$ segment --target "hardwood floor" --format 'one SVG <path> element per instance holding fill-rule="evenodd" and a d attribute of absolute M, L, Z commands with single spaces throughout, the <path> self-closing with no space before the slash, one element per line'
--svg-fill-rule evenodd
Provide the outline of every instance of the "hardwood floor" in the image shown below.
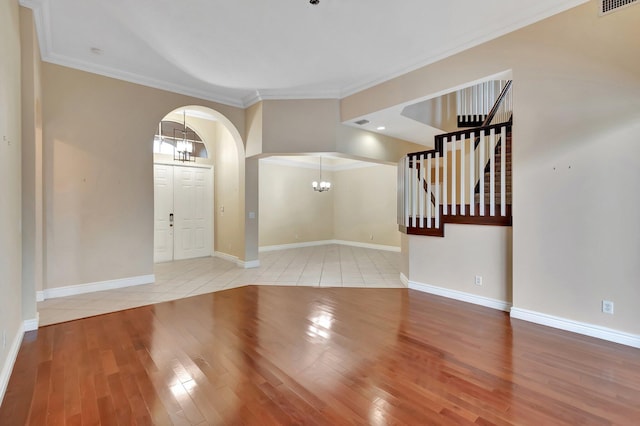
<path fill-rule="evenodd" d="M 640 420 L 640 350 L 511 319 L 506 313 L 404 289 L 376 289 L 249 286 L 48 326 L 26 334 L 0 411 L 0 425 L 156 424 L 160 425 L 267 424 L 495 424 L 500 425 L 611 424 L 636 425 Z"/>

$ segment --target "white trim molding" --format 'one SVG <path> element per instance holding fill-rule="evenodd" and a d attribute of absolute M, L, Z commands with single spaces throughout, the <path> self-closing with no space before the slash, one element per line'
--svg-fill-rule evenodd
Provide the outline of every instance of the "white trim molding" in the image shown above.
<path fill-rule="evenodd" d="M 242 268 L 248 269 L 251 268 L 255 268 L 260 266 L 259 260 L 245 261 L 241 260 L 236 256 L 221 252 L 215 251 L 213 256 L 233 263 Z"/>
<path fill-rule="evenodd" d="M 10 379 L 10 377 L 23 339 L 24 333 L 23 324 L 20 325 L 9 349 L 0 373 L 0 403 L 1 405 Z"/>
<path fill-rule="evenodd" d="M 444 297 L 474 304 L 490 308 L 507 312 L 511 309 L 511 303 L 495 299 L 450 289 L 412 281 L 408 281 L 408 287 L 411 289 Z"/>
<path fill-rule="evenodd" d="M 352 241 L 340 240 L 332 240 L 332 244 L 336 244 L 349 246 L 356 247 L 372 249 L 387 251 L 394 252 L 400 252 L 401 250 L 400 246 L 380 245 L 382 244 L 365 243 Z"/>
<path fill-rule="evenodd" d="M 332 244 L 332 240 L 320 240 L 318 241 L 312 241 L 295 243 L 283 244 L 279 245 L 259 246 L 259 252 L 267 252 L 283 250 L 319 246 Z"/>
<path fill-rule="evenodd" d="M 39 314 L 40 313 L 36 312 L 36 317 L 31 319 L 25 320 L 23 326 L 24 332 L 33 331 L 38 329 L 39 325 Z"/>
<path fill-rule="evenodd" d="M 36 297 L 37 300 L 43 300 L 53 298 L 63 297 L 108 290 L 110 290 L 139 285 L 150 284 L 155 282 L 155 277 L 154 273 L 149 275 L 136 276 L 111 280 L 82 284 L 46 289 L 41 292 L 37 292 Z"/>
<path fill-rule="evenodd" d="M 409 282 L 408 278 L 405 274 L 401 272 L 400 275 L 400 280 L 405 287 L 409 287 Z"/>
<path fill-rule="evenodd" d="M 534 311 L 513 307 L 510 312 L 512 318 L 526 321 L 546 326 L 571 332 L 633 347 L 640 348 L 640 335 L 632 334 L 604 327 L 554 316 Z"/>
<path fill-rule="evenodd" d="M 320 246 L 333 244 L 357 247 L 396 252 L 400 252 L 401 251 L 400 247 L 396 246 L 383 245 L 342 240 L 321 240 L 317 241 L 312 241 L 277 245 L 263 246 L 259 247 L 259 252 L 267 252 L 290 249 Z"/>
<path fill-rule="evenodd" d="M 260 266 L 260 260 L 244 261 L 239 260 L 238 262 L 238 266 L 240 266 L 245 269 L 256 268 Z"/>

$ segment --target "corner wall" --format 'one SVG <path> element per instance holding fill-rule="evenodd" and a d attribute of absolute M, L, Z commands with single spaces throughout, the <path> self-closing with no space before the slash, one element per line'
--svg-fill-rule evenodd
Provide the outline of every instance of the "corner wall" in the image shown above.
<path fill-rule="evenodd" d="M 37 325 L 36 293 L 43 290 L 44 240 L 43 185 L 42 146 L 42 107 L 41 64 L 40 55 L 32 11 L 26 8 L 20 7 L 21 51 L 22 139 L 22 238 L 22 306 L 24 320 L 32 320 L 34 329 Z"/>
<path fill-rule="evenodd" d="M 47 63 L 42 64 L 43 100 L 45 205 L 46 237 L 45 289 L 117 279 L 146 276 L 153 273 L 153 169 L 152 140 L 159 121 L 169 112 L 184 105 L 199 105 L 213 109 L 228 118 L 240 134 L 244 134 L 244 110 Z"/>
<path fill-rule="evenodd" d="M 313 191 L 311 182 L 318 179 L 318 163 L 309 162 L 305 163 L 282 159 L 287 157 L 275 157 L 275 159 L 263 159 L 260 164 L 260 247 L 310 243 L 337 240 L 366 245 L 375 245 L 391 247 L 400 247 L 400 233 L 396 224 L 396 166 L 361 163 L 340 166 L 340 159 L 333 167 L 325 158 L 322 176 L 333 184 L 330 191 L 321 193 Z"/>
<path fill-rule="evenodd" d="M 22 291 L 22 275 L 21 186 L 21 63 L 20 40 L 20 23 L 18 1 L 0 1 L 0 69 L 0 404 L 4 394 L 23 334 Z"/>

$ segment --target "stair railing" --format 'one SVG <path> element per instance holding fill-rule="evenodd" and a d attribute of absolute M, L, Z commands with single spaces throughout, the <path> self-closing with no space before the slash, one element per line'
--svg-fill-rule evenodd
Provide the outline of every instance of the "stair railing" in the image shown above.
<path fill-rule="evenodd" d="M 508 81 L 487 115 L 483 126 L 435 136 L 435 149 L 409 154 L 400 161 L 398 169 L 398 223 L 401 227 L 410 228 L 440 229 L 443 222 L 443 216 L 458 216 L 474 218 L 491 217 L 497 216 L 497 208 L 501 217 L 510 216 L 510 210 L 506 203 L 506 163 L 507 157 L 506 146 L 507 134 L 512 129 L 510 91 L 512 82 Z M 485 203 L 485 168 L 489 173 L 489 204 Z M 499 183 L 499 202 L 496 203 L 496 182 Z M 497 162 L 501 165 L 499 171 L 494 170 Z M 475 198 L 477 193 L 479 197 L 477 204 Z M 490 124 L 494 119 L 499 123 Z"/>

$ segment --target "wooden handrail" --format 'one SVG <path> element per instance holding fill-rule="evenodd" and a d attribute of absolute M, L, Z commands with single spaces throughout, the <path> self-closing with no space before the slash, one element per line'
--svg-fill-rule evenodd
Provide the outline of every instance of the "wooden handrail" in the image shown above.
<path fill-rule="evenodd" d="M 485 119 L 481 127 L 489 125 L 495 116 L 500 106 L 506 97 L 507 94 L 511 88 L 512 84 L 512 80 L 508 80 L 503 89 L 496 100 L 492 108 Z"/>
<path fill-rule="evenodd" d="M 430 153 L 438 153 L 442 154 L 443 142 L 444 138 L 448 138 L 449 143 L 455 136 L 456 140 L 466 139 L 470 137 L 473 132 L 477 137 L 483 129 L 487 135 L 491 129 L 497 129 L 506 126 L 509 131 L 512 125 L 512 117 L 508 122 L 495 124 L 479 127 L 452 132 L 435 136 L 435 149 L 411 153 L 407 154 L 410 160 L 423 154 L 426 155 Z M 464 136 L 464 138 L 460 137 Z"/>
<path fill-rule="evenodd" d="M 430 154 L 443 154 L 444 142 L 445 137 L 450 142 L 454 137 L 456 140 L 467 139 L 473 133 L 475 137 L 474 144 L 474 150 L 480 144 L 480 132 L 485 131 L 487 135 L 493 129 L 497 129 L 507 125 L 507 131 L 511 131 L 512 121 L 512 115 L 506 123 L 490 124 L 494 118 L 500 106 L 503 102 L 512 86 L 512 80 L 508 80 L 485 119 L 482 126 L 438 135 L 434 136 L 434 149 L 406 154 L 410 161 L 410 167 L 417 167 L 417 158 L 421 155 L 427 156 Z M 427 192 L 428 188 L 427 182 L 423 179 L 422 186 L 424 191 Z M 435 196 L 430 192 L 431 203 L 435 206 Z M 474 190 L 477 190 L 479 183 L 476 183 Z"/>
<path fill-rule="evenodd" d="M 506 97 L 512 86 L 512 80 L 508 80 L 495 102 L 492 108 L 483 122 L 482 126 L 438 135 L 435 136 L 435 145 L 434 149 L 406 154 L 409 158 L 424 154 L 425 156 L 430 153 L 438 153 L 442 154 L 443 142 L 444 138 L 446 138 L 450 141 L 454 136 L 458 141 L 461 136 L 469 137 L 472 132 L 478 134 L 481 130 L 489 131 L 503 126 L 506 123 L 490 124 L 494 118 L 500 106 Z M 479 140 L 478 136 L 474 142 L 474 147 L 477 147 Z M 512 125 L 512 115 L 506 124 Z"/>

